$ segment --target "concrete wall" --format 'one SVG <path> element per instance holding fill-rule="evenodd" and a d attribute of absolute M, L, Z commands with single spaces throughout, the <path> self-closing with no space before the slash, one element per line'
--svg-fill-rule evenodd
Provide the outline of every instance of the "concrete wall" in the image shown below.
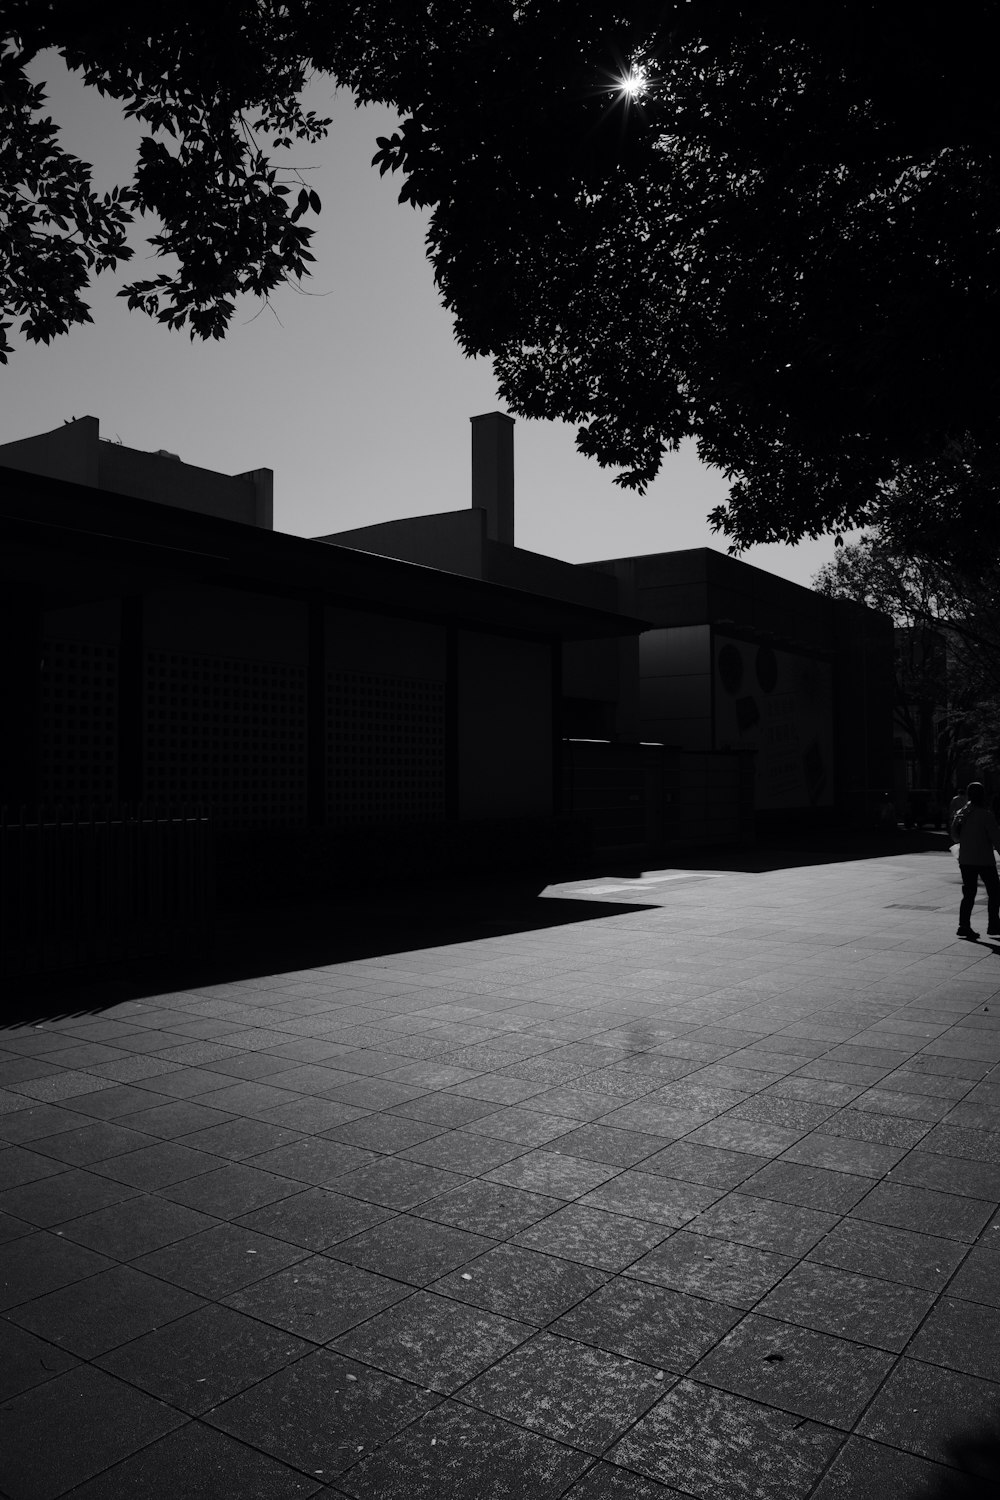
<path fill-rule="evenodd" d="M 658 629 L 646 632 L 639 638 L 639 692 L 641 737 L 646 740 L 656 740 L 688 750 L 708 750 L 714 748 L 713 739 L 710 625 L 705 624 Z"/>
<path fill-rule="evenodd" d="M 542 644 L 460 630 L 458 644 L 459 813 L 462 818 L 485 818 L 551 815 L 553 794 L 552 658 L 550 648 Z"/>
<path fill-rule="evenodd" d="M 452 573 L 478 578 L 484 577 L 485 513 L 481 508 L 399 519 L 321 536 L 316 540 L 406 561 Z"/>
<path fill-rule="evenodd" d="M 140 451 L 101 441 L 99 453 L 99 488 L 251 525 L 270 525 L 269 470 L 256 471 L 261 479 L 226 476 L 161 455 Z M 263 485 L 266 494 L 258 496 L 258 483 Z"/>
<path fill-rule="evenodd" d="M 447 674 L 445 626 L 396 618 L 356 610 L 329 608 L 326 612 L 326 664 L 329 671 L 345 670 L 400 677 L 444 682 Z"/>
<path fill-rule="evenodd" d="M 269 530 L 273 528 L 273 472 L 268 469 L 258 469 L 232 477 L 181 462 L 177 457 L 134 449 L 100 439 L 99 420 L 90 416 L 74 420 L 49 432 L 0 446 L 0 463 L 29 472 L 252 525 Z"/>
<path fill-rule="evenodd" d="M 144 643 L 145 650 L 167 650 L 304 666 L 306 658 L 306 614 L 304 605 L 295 600 L 222 588 L 194 587 L 151 592 L 145 600 Z"/>

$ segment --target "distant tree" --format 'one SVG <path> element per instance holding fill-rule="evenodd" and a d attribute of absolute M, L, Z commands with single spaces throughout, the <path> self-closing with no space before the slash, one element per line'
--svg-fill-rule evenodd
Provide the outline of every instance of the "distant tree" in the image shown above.
<path fill-rule="evenodd" d="M 310 231 L 299 219 L 319 204 L 272 160 L 289 141 L 319 139 L 326 126 L 298 103 L 310 71 L 329 74 L 363 100 L 394 104 L 402 125 L 378 144 L 377 165 L 402 173 L 401 199 L 431 209 L 427 250 L 464 351 L 493 356 L 502 394 L 513 412 L 576 422 L 580 449 L 619 471 L 618 482 L 641 489 L 656 475 L 665 451 L 687 437 L 734 482 L 713 520 L 737 546 L 811 536 L 871 521 L 902 471 L 931 467 L 960 443 L 971 467 L 954 494 L 961 519 L 1000 464 L 996 351 L 1000 338 L 1000 120 L 995 82 L 995 7 L 986 0 L 881 7 L 862 0 L 807 7 L 794 0 L 434 0 L 217 0 L 85 7 L 74 0 L 10 0 L 2 86 L 15 147 L 0 159 L 0 213 L 13 196 L 18 260 L 30 273 L 0 285 L 29 337 L 45 337 L 79 319 L 91 272 L 125 258 L 119 230 L 131 212 L 154 211 L 162 226 L 151 242 L 172 267 L 125 290 L 132 306 L 203 337 L 223 335 L 240 291 L 261 295 L 308 270 Z M 72 160 L 42 138 L 48 176 L 19 170 L 18 143 L 37 128 L 40 99 L 25 89 L 23 67 L 43 47 L 56 47 L 86 82 L 115 96 L 149 128 L 128 198 L 96 203 Z M 999 531 L 995 509 L 981 524 Z"/>
<path fill-rule="evenodd" d="M 995 556 L 971 544 L 964 549 L 960 538 L 931 557 L 914 550 L 913 541 L 899 535 L 899 509 L 856 543 L 841 547 L 813 579 L 813 588 L 829 596 L 850 598 L 890 615 L 896 624 L 894 717 L 916 752 L 921 785 L 943 787 L 953 781 L 956 758 L 1000 766 L 1000 569 Z"/>

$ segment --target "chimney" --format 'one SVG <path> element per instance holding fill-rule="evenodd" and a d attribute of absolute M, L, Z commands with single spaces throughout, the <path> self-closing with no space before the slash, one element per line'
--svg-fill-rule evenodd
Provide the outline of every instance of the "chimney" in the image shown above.
<path fill-rule="evenodd" d="M 488 539 L 514 546 L 514 488 L 513 437 L 514 419 L 501 412 L 472 416 L 472 506 L 486 511 L 486 534 Z"/>

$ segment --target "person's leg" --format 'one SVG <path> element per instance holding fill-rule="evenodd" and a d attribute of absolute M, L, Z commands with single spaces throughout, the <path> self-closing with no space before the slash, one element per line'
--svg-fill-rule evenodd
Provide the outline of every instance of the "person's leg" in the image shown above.
<path fill-rule="evenodd" d="M 959 923 L 959 931 L 970 928 L 970 920 L 978 885 L 979 867 L 964 863 L 959 865 L 962 878 L 962 898 L 960 906 Z"/>
<path fill-rule="evenodd" d="M 995 865 L 985 865 L 980 872 L 986 889 L 988 902 L 988 930 L 991 935 L 1000 935 L 1000 876 Z"/>

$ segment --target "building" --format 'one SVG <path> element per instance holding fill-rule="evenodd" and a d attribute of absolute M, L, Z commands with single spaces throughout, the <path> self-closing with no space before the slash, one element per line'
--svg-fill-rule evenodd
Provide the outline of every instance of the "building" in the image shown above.
<path fill-rule="evenodd" d="M 892 786 L 893 631 L 889 618 L 850 601 L 830 599 L 707 547 L 574 565 L 519 549 L 514 542 L 513 420 L 500 412 L 472 418 L 472 509 L 381 523 L 324 537 L 326 541 L 611 610 L 650 622 L 644 634 L 564 642 L 561 655 L 560 724 L 565 747 L 564 805 L 573 788 L 572 766 L 620 768 L 631 795 L 659 801 L 661 810 L 644 821 L 647 843 L 684 837 L 711 843 L 746 825 L 749 796 L 755 827 L 864 819 L 873 798 Z M 654 746 L 663 747 L 662 790 L 650 792 Z M 620 846 L 637 841 L 635 817 Z M 614 746 L 601 752 L 576 748 L 583 744 Z"/>
<path fill-rule="evenodd" d="M 597 852 L 638 858 L 676 842 L 733 841 L 767 820 L 828 821 L 862 813 L 870 791 L 891 785 L 891 624 L 863 607 L 825 598 L 708 549 L 572 565 L 514 545 L 513 419 L 495 412 L 472 418 L 472 505 L 460 511 L 393 521 L 309 540 L 273 532 L 271 471 L 225 476 L 103 440 L 92 416 L 0 449 L 6 671 L 12 708 L 0 766 L 0 792 L 7 807 L 89 808 L 151 805 L 208 808 L 237 885 L 276 879 L 405 849 L 411 861 L 502 860 L 504 849 L 550 848 L 556 823 L 586 825 Z"/>
<path fill-rule="evenodd" d="M 172 455 L 139 453 L 101 440 L 96 419 L 86 418 L 44 436 L 0 449 L 0 563 L 7 728 L 0 744 L 0 801 L 9 820 L 61 827 L 75 817 L 121 819 L 124 808 L 205 809 L 216 831 L 220 891 L 233 897 L 303 888 L 384 868 L 485 867 L 554 853 L 560 836 L 559 678 L 563 645 L 572 640 L 635 637 L 644 624 L 584 598 L 561 597 L 273 532 L 269 471 L 229 477 L 188 466 Z"/>

